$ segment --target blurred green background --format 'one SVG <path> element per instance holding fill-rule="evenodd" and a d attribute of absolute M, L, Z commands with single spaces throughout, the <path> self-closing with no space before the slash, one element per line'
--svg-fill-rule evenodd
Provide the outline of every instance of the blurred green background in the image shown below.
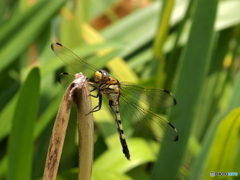
<path fill-rule="evenodd" d="M 92 180 L 116 180 L 201 179 L 211 179 L 210 172 L 240 172 L 240 143 L 239 138 L 240 116 L 240 75 L 239 70 L 240 60 L 239 56 L 240 24 L 240 0 L 165 0 L 160 1 L 148 0 L 59 0 L 55 1 L 41 0 L 0 0 L 0 7 L 0 151 L 0 179 L 22 180 L 42 179 L 47 150 L 55 117 L 65 89 L 57 81 L 58 75 L 64 71 L 71 71 L 51 50 L 50 45 L 54 42 L 60 42 L 80 56 L 100 68 L 107 68 L 112 76 L 122 81 L 127 81 L 150 87 L 163 88 L 172 91 L 177 100 L 177 105 L 167 110 L 159 112 L 177 128 L 179 135 L 179 142 L 163 141 L 159 142 L 141 137 L 141 132 L 134 133 L 134 127 L 124 126 L 132 160 L 128 162 L 122 153 L 113 117 L 110 111 L 103 111 L 94 114 L 95 124 L 95 140 L 93 170 Z M 76 117 L 75 107 L 73 106 L 58 173 L 58 179 L 77 179 L 78 167 L 78 147 Z M 229 177 L 223 176 L 214 179 L 239 179 L 239 177 Z M 93 74 L 85 74 L 90 78 Z"/>

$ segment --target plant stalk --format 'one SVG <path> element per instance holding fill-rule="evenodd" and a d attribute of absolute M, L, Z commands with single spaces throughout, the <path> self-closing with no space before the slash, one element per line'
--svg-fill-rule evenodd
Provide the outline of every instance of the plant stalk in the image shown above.
<path fill-rule="evenodd" d="M 93 117 L 92 113 L 87 116 L 84 115 L 92 110 L 91 101 L 89 94 L 88 82 L 86 81 L 86 77 L 81 73 L 77 73 L 79 74 L 75 74 L 75 79 L 68 87 L 65 93 L 61 102 L 57 116 L 55 122 L 48 150 L 44 171 L 43 180 L 55 180 L 56 178 L 62 152 L 65 137 L 68 124 L 71 107 L 72 103 L 75 103 L 77 107 L 78 118 L 79 140 L 80 149 L 79 152 L 79 179 L 90 180 L 91 178 L 92 167 L 93 153 Z"/>

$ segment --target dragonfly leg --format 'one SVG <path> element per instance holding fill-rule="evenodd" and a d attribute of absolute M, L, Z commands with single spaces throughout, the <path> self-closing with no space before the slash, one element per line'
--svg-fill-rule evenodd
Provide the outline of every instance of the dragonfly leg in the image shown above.
<path fill-rule="evenodd" d="M 100 97 L 99 96 L 98 94 L 96 95 L 89 94 L 89 96 L 96 98 Z"/>
<path fill-rule="evenodd" d="M 89 82 L 89 85 L 93 87 L 90 91 L 91 92 L 95 91 L 95 90 L 99 89 L 99 87 L 95 85 L 91 82 Z M 98 94 L 96 95 L 89 94 L 89 96 L 96 98 L 100 97 L 99 96 Z"/>
<path fill-rule="evenodd" d="M 96 95 L 99 99 L 98 105 L 96 106 L 88 113 L 85 115 L 89 115 L 91 113 L 96 112 L 100 110 L 102 106 L 102 95 L 99 93 Z"/>

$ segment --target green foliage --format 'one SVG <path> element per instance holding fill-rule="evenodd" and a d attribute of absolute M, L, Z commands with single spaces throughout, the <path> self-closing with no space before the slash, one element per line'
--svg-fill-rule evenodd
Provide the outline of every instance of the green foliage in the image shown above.
<path fill-rule="evenodd" d="M 238 147 L 238 142 L 240 117 L 239 115 L 240 111 L 239 107 L 230 113 L 219 125 L 215 134 L 211 148 L 209 153 L 209 157 L 207 163 L 206 170 L 210 172 L 213 168 L 217 172 L 227 172 L 238 171 L 238 169 L 236 165 L 239 164 L 239 163 L 236 157 L 238 156 L 237 148 L 231 148 L 234 147 Z M 210 179 L 210 177 L 205 175 L 204 179 Z M 219 161 L 216 161 L 216 157 L 220 157 Z"/>
<path fill-rule="evenodd" d="M 153 174 L 153 179 L 159 179 L 160 176 L 162 180 L 168 178 L 172 179 L 177 176 L 178 170 L 183 160 L 184 156 L 182 156 L 186 150 L 188 141 L 192 127 L 196 109 L 197 103 L 199 99 L 204 79 L 209 68 L 210 61 L 209 56 L 212 44 L 213 36 L 213 30 L 217 7 L 217 0 L 212 2 L 206 6 L 207 1 L 201 0 L 196 2 L 195 7 L 196 11 L 192 19 L 192 24 L 189 35 L 189 38 L 179 63 L 178 65 L 179 67 L 176 73 L 176 84 L 175 95 L 180 105 L 173 108 L 169 115 L 169 119 L 177 123 L 173 123 L 178 127 L 178 131 L 180 135 L 180 140 L 179 144 L 164 142 L 157 162 Z M 202 13 L 201 9 L 205 9 L 205 14 Z M 179 153 L 175 153 L 177 148 Z M 167 171 L 163 168 L 166 167 Z M 178 114 L 178 117 L 175 115 Z M 183 112 L 187 112 L 186 114 Z"/>
<path fill-rule="evenodd" d="M 39 68 L 33 68 L 22 86 L 19 93 L 19 97 L 16 106 L 13 118 L 11 131 L 9 140 L 8 151 L 8 179 L 23 179 L 30 180 L 31 178 L 32 165 L 33 151 L 33 140 L 34 120 L 36 119 L 38 110 L 39 102 L 40 78 Z M 31 98 L 29 98 L 29 94 L 31 94 Z"/>
<path fill-rule="evenodd" d="M 151 2 L 146 6 L 132 9 L 132 12 L 122 18 L 118 18 L 116 12 L 110 7 L 120 1 L 83 1 L 67 1 L 63 0 L 55 1 L 39 0 L 34 5 L 30 5 L 30 1 L 17 1 L 11 4 L 7 1 L 2 1 L 0 11 L 1 16 L 0 41 L 0 141 L 0 179 L 42 179 L 43 172 L 48 145 L 54 120 L 65 89 L 56 81 L 59 73 L 65 71 L 74 72 L 70 67 L 64 67 L 64 63 L 51 51 L 50 43 L 59 41 L 81 57 L 101 68 L 107 67 L 112 75 L 121 81 L 131 81 L 146 86 L 163 88 L 172 91 L 177 100 L 177 105 L 168 111 L 162 111 L 162 115 L 172 122 L 179 132 L 179 142 L 164 141 L 158 142 L 144 138 L 134 128 L 123 122 L 127 140 L 132 157 L 131 161 L 127 161 L 122 153 L 113 117 L 110 111 L 103 110 L 94 114 L 95 124 L 95 155 L 93 165 L 93 179 L 127 179 L 210 179 L 210 171 L 221 172 L 240 172 L 239 130 L 240 82 L 239 64 L 240 10 L 240 2 L 235 0 L 221 1 L 194 0 L 162 1 Z M 77 179 L 78 167 L 78 146 L 76 138 L 76 114 L 73 106 L 60 165 L 58 179 Z M 94 29 L 90 22 L 103 12 L 113 22 L 101 31 Z M 91 78 L 93 74 L 84 74 Z M 109 108 L 105 104 L 103 109 Z"/>

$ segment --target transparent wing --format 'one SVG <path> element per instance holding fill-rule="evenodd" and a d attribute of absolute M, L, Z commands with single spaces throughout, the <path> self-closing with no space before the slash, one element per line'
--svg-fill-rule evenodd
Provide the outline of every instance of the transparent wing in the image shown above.
<path fill-rule="evenodd" d="M 178 134 L 176 128 L 169 122 L 163 118 L 156 114 L 138 105 L 136 102 L 132 101 L 123 94 L 122 95 L 120 99 L 120 108 L 121 118 L 125 121 L 127 120 L 132 126 L 145 134 L 155 138 L 159 140 L 162 139 L 173 141 L 177 141 L 178 139 Z"/>
<path fill-rule="evenodd" d="M 76 73 L 82 72 L 87 75 L 89 75 L 96 71 L 97 69 L 97 68 L 93 66 L 93 65 L 82 59 L 75 54 L 70 50 L 59 43 L 53 43 L 51 46 L 52 49 L 57 56 L 67 65 L 73 69 L 73 70 L 71 73 L 75 74 Z"/>
<path fill-rule="evenodd" d="M 148 105 L 152 107 L 159 108 L 165 108 L 170 107 L 176 105 L 176 100 L 172 94 L 168 91 L 163 89 L 159 89 L 149 88 L 144 87 L 130 83 L 126 82 L 122 82 L 124 83 L 121 83 L 122 93 L 124 95 L 125 99 L 132 99 L 132 101 L 138 102 L 139 100 Z"/>
<path fill-rule="evenodd" d="M 74 75 L 64 72 L 60 73 L 60 75 L 58 76 L 58 80 L 60 84 L 64 87 L 67 87 L 74 81 L 75 77 Z"/>

